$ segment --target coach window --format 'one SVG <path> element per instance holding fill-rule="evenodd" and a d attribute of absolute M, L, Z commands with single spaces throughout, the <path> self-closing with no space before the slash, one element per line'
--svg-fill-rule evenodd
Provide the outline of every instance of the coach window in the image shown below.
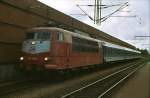
<path fill-rule="evenodd" d="M 59 32 L 57 34 L 57 41 L 63 41 L 64 39 L 63 33 Z"/>

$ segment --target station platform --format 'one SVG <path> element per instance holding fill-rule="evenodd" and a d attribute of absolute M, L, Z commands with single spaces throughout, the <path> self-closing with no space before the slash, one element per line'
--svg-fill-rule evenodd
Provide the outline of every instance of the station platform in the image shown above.
<path fill-rule="evenodd" d="M 126 84 L 122 86 L 119 91 L 116 91 L 118 92 L 111 97 L 114 98 L 150 98 L 150 61 L 148 62 L 147 63 L 147 64 L 143 66 L 140 70 L 137 71 L 139 72 L 136 72 L 135 76 L 127 81 L 127 83 L 124 83 Z"/>

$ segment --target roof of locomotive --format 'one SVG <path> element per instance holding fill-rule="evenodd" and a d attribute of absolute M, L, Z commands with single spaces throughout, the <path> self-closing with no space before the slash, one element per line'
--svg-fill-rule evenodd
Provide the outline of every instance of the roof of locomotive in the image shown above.
<path fill-rule="evenodd" d="M 102 40 L 95 39 L 89 36 L 82 35 L 77 33 L 75 33 L 71 31 L 66 30 L 61 28 L 53 27 L 36 27 L 28 30 L 44 30 L 42 29 L 47 30 L 56 30 L 64 33 L 71 34 L 73 36 L 85 39 L 98 42 L 99 43 L 103 44 L 103 45 L 108 47 L 117 48 L 123 50 L 134 52 L 138 53 L 142 53 L 136 50 L 125 47 L 118 45 L 110 43 L 105 41 L 100 41 Z"/>
<path fill-rule="evenodd" d="M 32 30 L 56 30 L 62 32 L 66 34 L 71 34 L 73 36 L 86 39 L 89 40 L 99 42 L 104 42 L 93 38 L 89 36 L 82 35 L 77 33 L 75 33 L 71 31 L 66 30 L 61 28 L 53 27 L 34 27 L 36 28 L 29 29 L 29 31 Z"/>

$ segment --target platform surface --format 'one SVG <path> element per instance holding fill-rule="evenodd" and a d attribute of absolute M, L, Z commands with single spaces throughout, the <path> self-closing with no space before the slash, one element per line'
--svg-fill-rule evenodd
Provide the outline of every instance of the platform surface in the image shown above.
<path fill-rule="evenodd" d="M 127 81 L 127 82 L 117 93 L 113 95 L 113 98 L 150 98 L 150 60 L 146 65 L 139 70 L 138 71 L 133 78 L 129 79 L 129 81 Z"/>

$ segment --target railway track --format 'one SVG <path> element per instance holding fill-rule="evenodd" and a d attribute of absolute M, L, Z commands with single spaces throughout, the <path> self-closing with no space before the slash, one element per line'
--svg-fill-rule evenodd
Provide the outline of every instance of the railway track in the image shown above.
<path fill-rule="evenodd" d="M 106 76 L 107 77 L 104 77 L 93 82 L 80 88 L 66 94 L 61 97 L 62 98 L 102 98 L 115 87 L 119 84 L 125 80 L 130 76 L 136 71 L 144 65 L 142 61 L 138 61 L 140 62 L 137 62 L 133 64 L 131 65 L 133 66 L 129 66 L 125 68 L 115 72 L 111 74 Z"/>

